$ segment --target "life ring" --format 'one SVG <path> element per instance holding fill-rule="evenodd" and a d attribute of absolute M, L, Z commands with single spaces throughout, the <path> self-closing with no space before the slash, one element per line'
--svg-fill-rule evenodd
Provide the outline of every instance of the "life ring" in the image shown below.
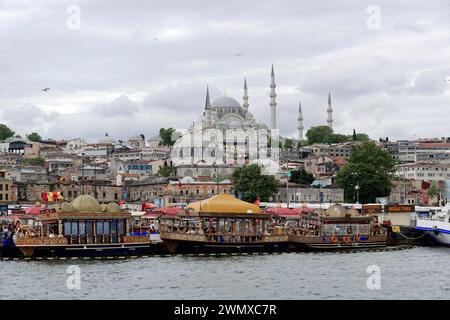
<path fill-rule="evenodd" d="M 346 245 L 347 244 L 350 242 L 349 235 L 348 237 L 347 235 L 343 237 L 343 241 Z"/>
<path fill-rule="evenodd" d="M 336 243 L 337 241 L 337 237 L 333 235 L 330 239 L 330 240 L 332 243 Z"/>

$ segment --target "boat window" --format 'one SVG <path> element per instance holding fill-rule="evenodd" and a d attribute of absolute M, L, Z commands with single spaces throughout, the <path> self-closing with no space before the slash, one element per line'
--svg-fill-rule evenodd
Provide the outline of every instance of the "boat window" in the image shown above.
<path fill-rule="evenodd" d="M 78 221 L 74 221 L 72 222 L 71 223 L 71 231 L 72 229 L 71 235 L 78 235 Z"/>
<path fill-rule="evenodd" d="M 93 222 L 91 221 L 86 221 L 86 234 L 89 235 L 93 235 Z"/>
<path fill-rule="evenodd" d="M 111 230 L 111 234 L 114 235 L 118 234 L 117 233 L 117 221 L 113 220 L 115 221 L 111 221 L 110 226 Z"/>
<path fill-rule="evenodd" d="M 110 232 L 110 223 L 109 221 L 105 221 L 103 225 L 104 233 L 105 234 L 109 234 Z"/>
<path fill-rule="evenodd" d="M 85 230 L 86 232 L 85 228 L 86 224 L 85 226 L 85 221 L 79 221 L 79 235 L 85 235 Z"/>
<path fill-rule="evenodd" d="M 123 220 L 119 220 L 117 223 L 117 232 L 119 235 L 123 235 L 124 233 L 124 224 Z"/>
<path fill-rule="evenodd" d="M 71 235 L 71 222 L 69 221 L 65 221 L 64 224 L 64 235 L 67 236 Z"/>
<path fill-rule="evenodd" d="M 97 235 L 102 235 L 103 233 L 103 221 L 97 221 L 96 224 L 96 231 Z"/>

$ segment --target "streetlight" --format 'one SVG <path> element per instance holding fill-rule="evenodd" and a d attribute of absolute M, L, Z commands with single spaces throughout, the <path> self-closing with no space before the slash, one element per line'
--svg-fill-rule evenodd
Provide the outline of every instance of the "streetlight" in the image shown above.
<path fill-rule="evenodd" d="M 355 190 L 357 191 L 357 204 L 359 204 L 359 192 L 360 186 L 358 184 L 355 186 Z"/>
<path fill-rule="evenodd" d="M 80 154 L 82 155 L 82 160 L 81 158 L 82 162 L 81 170 L 82 172 L 82 195 L 84 195 L 84 157 L 85 153 Z"/>
<path fill-rule="evenodd" d="M 356 176 L 356 183 L 355 187 L 354 187 L 357 193 L 357 202 L 355 203 L 359 204 L 359 191 L 360 187 L 358 181 L 358 173 L 354 172 L 352 172 L 351 175 Z"/>

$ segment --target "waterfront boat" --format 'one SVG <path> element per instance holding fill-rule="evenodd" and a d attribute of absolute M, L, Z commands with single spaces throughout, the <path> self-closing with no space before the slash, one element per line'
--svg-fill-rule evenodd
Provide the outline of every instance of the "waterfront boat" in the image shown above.
<path fill-rule="evenodd" d="M 425 231 L 430 238 L 437 244 L 446 246 L 450 246 L 450 202 L 444 207 L 443 207 L 441 211 L 429 217 L 418 216 L 414 222 L 416 231 L 417 230 Z"/>
<path fill-rule="evenodd" d="M 388 238 L 387 231 L 378 222 L 375 216 L 367 215 L 360 215 L 358 211 L 354 209 L 346 210 L 343 206 L 335 204 L 331 206 L 326 210 L 317 210 L 313 213 L 308 213 L 302 214 L 300 219 L 295 220 L 296 224 L 290 223 L 287 231 L 292 249 L 304 251 L 323 250 L 341 250 L 364 249 L 386 247 Z"/>
<path fill-rule="evenodd" d="M 137 235 L 130 233 L 131 214 L 120 210 L 119 206 L 115 203 L 99 204 L 96 199 L 88 195 L 81 195 L 71 203 L 65 202 L 59 205 L 53 210 L 47 210 L 36 217 L 32 232 L 19 234 L 15 240 L 15 244 L 25 257 L 109 257 L 146 255 L 164 253 L 164 247 L 162 241 L 152 241 L 148 235 Z"/>
<path fill-rule="evenodd" d="M 170 253 L 229 253 L 270 253 L 287 251 L 288 245 L 288 238 L 285 233 L 284 227 L 275 223 L 270 214 L 261 212 L 260 208 L 256 205 L 239 200 L 228 194 L 220 194 L 205 200 L 192 203 L 187 206 L 184 211 L 176 216 L 161 216 L 161 237 Z"/>

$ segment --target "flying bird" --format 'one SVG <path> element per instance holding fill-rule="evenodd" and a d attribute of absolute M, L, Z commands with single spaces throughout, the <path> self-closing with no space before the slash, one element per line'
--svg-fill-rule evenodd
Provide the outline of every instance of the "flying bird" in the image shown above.
<path fill-rule="evenodd" d="M 50 88 L 45 88 L 40 91 L 42 91 L 46 92 L 50 90 Z"/>

